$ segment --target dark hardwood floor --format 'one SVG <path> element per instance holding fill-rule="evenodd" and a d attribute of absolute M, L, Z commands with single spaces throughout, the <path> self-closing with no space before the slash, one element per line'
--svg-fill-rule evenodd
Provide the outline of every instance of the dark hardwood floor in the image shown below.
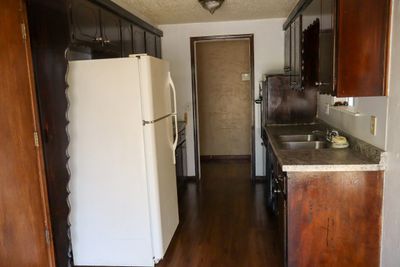
<path fill-rule="evenodd" d="M 202 163 L 202 179 L 199 184 L 189 183 L 184 191 L 180 195 L 180 224 L 163 260 L 156 267 L 234 267 L 255 267 L 259 266 L 268 267 L 276 267 L 283 266 L 279 261 L 278 243 L 277 243 L 274 223 L 269 216 L 266 209 L 263 184 L 252 184 L 250 180 L 250 161 L 212 161 Z"/>

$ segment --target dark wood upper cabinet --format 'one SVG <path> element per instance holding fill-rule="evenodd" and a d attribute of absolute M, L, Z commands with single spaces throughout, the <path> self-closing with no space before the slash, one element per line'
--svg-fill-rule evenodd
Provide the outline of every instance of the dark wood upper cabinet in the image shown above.
<path fill-rule="evenodd" d="M 145 36 L 146 38 L 146 53 L 151 56 L 156 56 L 156 42 L 155 35 L 149 32 L 146 32 Z"/>
<path fill-rule="evenodd" d="M 290 79 L 290 87 L 295 90 L 302 90 L 302 72 L 301 68 L 302 62 L 301 63 L 302 57 L 302 28 L 301 24 L 302 20 L 302 16 L 298 16 L 291 26 L 291 56 Z"/>
<path fill-rule="evenodd" d="M 303 85 L 304 89 L 318 88 L 319 74 L 319 42 L 320 24 L 320 20 L 316 19 L 303 30 L 303 49 L 302 47 L 303 52 L 302 56 L 303 56 L 302 64 L 303 78 Z"/>
<path fill-rule="evenodd" d="M 156 46 L 156 57 L 160 58 L 162 57 L 161 44 L 161 37 L 159 36 L 155 36 Z"/>
<path fill-rule="evenodd" d="M 92 58 L 104 58 L 124 56 L 131 54 L 141 54 L 146 53 L 152 56 L 161 58 L 161 36 L 159 36 L 157 31 L 152 32 L 144 23 L 138 24 L 129 20 L 112 10 L 108 10 L 106 7 L 114 5 L 109 0 L 95 0 L 102 3 L 102 5 L 96 5 L 94 2 L 85 0 L 68 0 L 70 4 L 71 20 L 72 40 L 73 49 L 77 49 L 81 52 L 84 47 L 89 48 L 92 54 Z"/>
<path fill-rule="evenodd" d="M 378 1 L 374 0 L 339 0 L 337 3 L 337 72 L 337 96 L 380 96 L 386 94 L 386 78 L 387 56 L 389 37 L 390 9 L 390 0 L 382 0 Z"/>
<path fill-rule="evenodd" d="M 108 50 L 112 50 L 120 53 L 121 51 L 121 29 L 119 17 L 108 11 L 107 10 L 101 9 L 101 24 L 103 43 L 104 48 Z"/>
<path fill-rule="evenodd" d="M 291 64 L 291 27 L 289 27 L 285 30 L 284 37 L 284 69 L 285 73 L 286 73 L 290 72 Z"/>
<path fill-rule="evenodd" d="M 73 41 L 88 43 L 97 43 L 101 42 L 100 10 L 99 7 L 86 0 L 71 0 L 71 11 L 72 33 L 72 37 Z"/>
<path fill-rule="evenodd" d="M 124 20 L 121 20 L 121 27 L 122 47 L 122 56 L 125 57 L 129 56 L 129 55 L 134 53 L 133 46 L 133 42 L 132 25 L 128 22 Z"/>
<path fill-rule="evenodd" d="M 309 6 L 305 8 L 302 17 L 302 33 L 303 37 L 302 48 L 302 64 L 303 80 L 302 82 L 304 89 L 317 88 L 317 83 L 319 80 L 319 43 L 321 8 L 321 0 L 314 0 Z"/>
<path fill-rule="evenodd" d="M 334 76 L 334 45 L 335 27 L 334 25 L 335 21 L 334 17 L 335 5 L 335 0 L 321 0 L 320 34 L 319 32 L 319 78 L 318 82 L 319 90 L 322 93 L 330 94 L 335 95 Z"/>
<path fill-rule="evenodd" d="M 145 30 L 137 26 L 133 25 L 132 27 L 133 33 L 133 42 L 134 52 L 135 54 L 139 54 L 146 53 L 146 47 Z"/>
<path fill-rule="evenodd" d="M 303 34 L 301 38 L 304 42 L 308 42 L 306 49 L 302 48 L 304 53 L 311 46 L 318 47 L 318 78 L 315 83 L 320 93 L 326 93 L 341 97 L 382 96 L 386 95 L 386 84 L 387 58 L 389 38 L 390 10 L 390 0 L 377 1 L 373 0 L 301 0 L 295 8 L 284 25 L 284 29 L 296 29 L 299 18 L 303 17 Z M 291 88 L 298 89 L 298 77 L 306 80 L 309 76 L 302 77 L 302 72 L 298 72 L 298 54 L 296 53 L 298 38 L 292 31 L 291 36 L 291 72 L 293 83 Z M 304 32 L 314 18 L 319 20 L 319 36 L 315 44 L 310 44 L 311 40 L 308 31 L 305 39 Z M 315 54 L 303 55 L 303 68 L 312 65 L 311 61 L 315 61 Z M 317 17 L 313 18 L 313 14 L 319 10 Z"/>

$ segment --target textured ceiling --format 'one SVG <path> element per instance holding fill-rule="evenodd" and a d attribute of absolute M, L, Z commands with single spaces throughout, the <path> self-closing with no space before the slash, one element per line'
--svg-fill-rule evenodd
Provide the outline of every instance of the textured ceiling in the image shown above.
<path fill-rule="evenodd" d="M 111 0 L 143 19 L 157 25 L 167 24 L 186 23 L 217 21 L 242 20 L 269 18 L 278 18 L 287 16 L 298 0 L 225 0 L 221 8 L 212 15 L 206 10 L 201 7 L 197 0 Z"/>

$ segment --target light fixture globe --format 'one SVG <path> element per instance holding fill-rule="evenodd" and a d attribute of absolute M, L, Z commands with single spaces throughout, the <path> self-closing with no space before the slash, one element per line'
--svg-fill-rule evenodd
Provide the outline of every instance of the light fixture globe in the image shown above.
<path fill-rule="evenodd" d="M 207 10 L 212 14 L 219 8 L 220 8 L 224 1 L 225 0 L 198 0 L 199 2 L 203 7 L 203 8 Z"/>

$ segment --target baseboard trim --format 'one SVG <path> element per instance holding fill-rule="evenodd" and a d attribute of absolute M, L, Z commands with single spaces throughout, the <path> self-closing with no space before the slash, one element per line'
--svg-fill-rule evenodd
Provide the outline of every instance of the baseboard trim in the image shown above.
<path fill-rule="evenodd" d="M 201 155 L 200 158 L 201 161 L 210 161 L 227 160 L 246 160 L 250 161 L 251 159 L 251 155 Z"/>
<path fill-rule="evenodd" d="M 184 179 L 185 182 L 197 182 L 198 180 L 199 179 L 195 176 L 186 176 Z"/>
<path fill-rule="evenodd" d="M 255 176 L 254 179 L 255 182 L 266 182 L 266 176 Z"/>

